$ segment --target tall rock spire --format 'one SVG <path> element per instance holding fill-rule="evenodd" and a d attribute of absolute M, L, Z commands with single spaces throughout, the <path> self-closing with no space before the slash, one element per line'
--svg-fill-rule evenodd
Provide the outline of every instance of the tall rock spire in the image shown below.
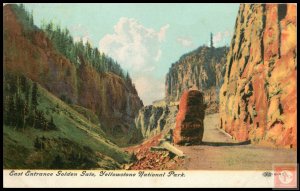
<path fill-rule="evenodd" d="M 210 33 L 210 47 L 213 48 L 213 33 Z"/>

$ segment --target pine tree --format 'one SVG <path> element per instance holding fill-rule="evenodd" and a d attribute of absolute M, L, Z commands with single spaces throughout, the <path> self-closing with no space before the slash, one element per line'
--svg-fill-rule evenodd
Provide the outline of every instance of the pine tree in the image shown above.
<path fill-rule="evenodd" d="M 82 62 L 89 64 L 99 72 L 111 72 L 119 76 L 126 81 L 126 77 L 124 72 L 118 63 L 109 57 L 104 54 L 99 52 L 98 48 L 93 48 L 88 41 L 84 43 L 82 37 L 79 42 L 75 42 L 67 29 L 62 29 L 59 25 L 53 26 L 55 25 L 51 22 L 48 24 L 43 23 L 43 29 L 54 45 L 59 52 L 65 56 L 78 68 Z"/>
<path fill-rule="evenodd" d="M 25 12 L 25 7 L 23 3 L 21 3 L 20 6 L 20 10 L 24 12 Z"/>
<path fill-rule="evenodd" d="M 34 25 L 33 12 L 32 10 L 29 16 L 29 22 L 32 27 Z"/>
<path fill-rule="evenodd" d="M 24 102 L 23 113 L 22 112 L 23 118 L 23 131 L 25 129 L 26 125 L 26 121 L 28 117 L 29 113 L 29 108 L 28 103 Z"/>
<path fill-rule="evenodd" d="M 24 115 L 24 102 L 20 95 L 17 94 L 16 99 L 16 112 L 13 114 L 15 115 L 16 127 L 19 129 L 23 127 L 24 118 L 23 113 Z"/>
<path fill-rule="evenodd" d="M 8 124 L 8 96 L 4 96 L 3 107 L 4 105 L 3 110 L 3 120 L 4 124 Z"/>
<path fill-rule="evenodd" d="M 37 93 L 38 95 L 37 90 L 37 83 L 33 83 L 32 91 L 31 100 L 31 110 L 32 114 L 31 114 L 32 116 L 31 117 L 33 121 L 32 122 L 32 126 L 34 127 L 36 126 L 37 112 L 37 107 L 38 103 L 37 98 L 38 97 Z"/>
<path fill-rule="evenodd" d="M 48 125 L 50 131 L 51 130 L 55 130 L 56 129 L 56 125 L 54 123 L 53 118 L 51 115 L 51 119 Z"/>
<path fill-rule="evenodd" d="M 9 81 L 9 93 L 12 95 L 16 93 L 17 93 L 17 80 L 15 76 L 14 75 L 10 75 L 8 78 L 10 79 L 8 79 Z"/>
<path fill-rule="evenodd" d="M 37 110 L 36 109 L 38 105 L 38 99 L 37 101 L 38 96 L 38 92 L 37 83 L 33 83 L 32 93 L 31 102 L 31 103 L 33 110 Z"/>
<path fill-rule="evenodd" d="M 29 101 L 30 93 L 31 86 L 29 82 L 27 81 L 26 80 L 25 87 L 25 100 L 28 105 L 29 105 Z"/>
<path fill-rule="evenodd" d="M 132 81 L 130 76 L 127 70 L 126 75 L 126 81 L 129 86 L 132 86 Z"/>
<path fill-rule="evenodd" d="M 15 120 L 15 119 L 14 115 L 16 111 L 15 106 L 15 104 L 13 96 L 9 96 L 8 101 L 8 112 L 7 116 L 8 114 L 7 119 L 8 125 L 14 126 L 16 125 Z"/>

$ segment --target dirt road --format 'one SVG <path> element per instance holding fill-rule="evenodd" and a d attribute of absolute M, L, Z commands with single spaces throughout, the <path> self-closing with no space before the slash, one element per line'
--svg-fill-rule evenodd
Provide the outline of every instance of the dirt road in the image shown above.
<path fill-rule="evenodd" d="M 230 137 L 217 128 L 219 119 L 218 114 L 212 114 L 205 117 L 204 123 L 205 127 L 203 141 L 205 145 L 185 146 L 175 146 L 179 149 L 182 150 L 187 157 L 184 164 L 180 169 L 185 170 L 272 170 L 272 165 L 276 163 L 296 163 L 296 151 L 294 150 L 271 148 L 266 147 L 266 148 L 248 144 L 246 143 L 242 145 L 233 141 Z"/>

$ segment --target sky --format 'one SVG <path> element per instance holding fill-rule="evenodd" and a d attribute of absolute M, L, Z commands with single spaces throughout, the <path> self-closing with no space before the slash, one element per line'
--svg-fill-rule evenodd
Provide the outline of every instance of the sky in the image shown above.
<path fill-rule="evenodd" d="M 165 90 L 165 77 L 172 63 L 175 63 L 182 55 L 195 49 L 200 46 L 209 44 L 210 38 L 210 33 L 213 33 L 213 41 L 215 47 L 230 45 L 236 18 L 238 12 L 239 4 L 195 4 L 191 3 L 183 4 L 148 4 L 135 3 L 127 4 L 123 3 L 117 4 L 110 3 L 96 4 L 46 4 L 32 3 L 24 5 L 28 10 L 33 12 L 34 21 L 37 26 L 41 26 L 43 21 L 51 21 L 69 29 L 71 34 L 76 41 L 82 39 L 91 43 L 93 47 L 98 47 L 99 51 L 108 55 L 118 62 L 124 70 L 129 72 L 136 87 L 139 95 L 143 101 L 144 105 L 152 104 L 153 101 L 164 98 Z"/>

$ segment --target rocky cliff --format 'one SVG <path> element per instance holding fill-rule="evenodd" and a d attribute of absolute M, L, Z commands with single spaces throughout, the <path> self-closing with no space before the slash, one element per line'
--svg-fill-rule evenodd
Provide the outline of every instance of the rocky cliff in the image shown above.
<path fill-rule="evenodd" d="M 141 109 L 136 120 L 136 127 L 141 130 L 144 137 L 149 137 L 158 134 L 164 129 L 175 128 L 176 116 L 178 109 L 178 102 L 184 91 L 190 89 L 196 89 L 203 90 L 204 98 L 207 108 L 204 112 L 210 113 L 214 113 L 218 111 L 218 95 L 219 89 L 223 81 L 223 77 L 225 70 L 226 55 L 228 48 L 224 47 L 218 48 L 202 46 L 197 49 L 184 55 L 175 63 L 171 66 L 166 76 L 165 87 L 165 98 L 162 100 L 154 101 L 152 106 L 147 106 Z M 164 125 L 160 124 L 161 123 L 165 124 L 166 118 L 172 121 Z M 171 110 L 170 114 L 166 113 L 169 108 Z"/>
<path fill-rule="evenodd" d="M 220 91 L 220 117 L 221 128 L 230 134 L 239 141 L 250 140 L 254 143 L 258 143 L 289 148 L 296 147 L 297 140 L 296 135 L 297 122 L 296 117 L 297 110 L 296 106 L 297 100 L 296 86 L 297 68 L 296 60 L 297 56 L 296 49 L 296 5 L 292 4 L 241 4 L 238 14 L 235 27 L 235 31 L 227 58 L 224 83 Z"/>
<path fill-rule="evenodd" d="M 218 111 L 218 96 L 219 89 L 223 81 L 223 77 L 225 70 L 226 54 L 229 48 L 223 47 L 218 48 L 202 46 L 195 50 L 189 53 L 182 56 L 176 63 L 172 64 L 166 77 L 165 86 L 165 92 L 167 102 L 178 102 L 183 92 L 188 89 L 193 87 L 204 92 L 204 97 L 205 101 L 208 106 L 207 113 L 213 113 Z"/>
<path fill-rule="evenodd" d="M 175 123 L 175 119 L 177 112 L 178 111 L 177 106 L 167 106 L 169 105 L 161 106 L 156 106 L 151 105 L 143 107 L 140 111 L 136 119 L 135 120 L 136 128 L 140 130 L 144 138 L 148 138 L 158 134 L 162 132 L 163 131 L 168 131 Z"/>
<path fill-rule="evenodd" d="M 120 135 L 124 140 L 124 135 L 136 134 L 134 126 L 134 118 L 143 104 L 138 95 L 134 86 L 116 74 L 109 72 L 98 72 L 81 54 L 77 55 L 80 59 L 80 66 L 78 67 L 56 49 L 51 41 L 43 31 L 36 27 L 30 28 L 22 22 L 22 17 L 16 13 L 11 5 L 4 6 L 4 44 L 5 48 L 4 53 L 4 71 L 24 74 L 33 81 L 37 82 L 44 87 L 50 92 L 70 104 L 76 104 L 88 108 L 98 115 L 101 122 L 101 126 L 105 132 L 110 133 L 117 143 Z M 138 138 L 133 136 L 124 142 L 135 142 Z"/>

